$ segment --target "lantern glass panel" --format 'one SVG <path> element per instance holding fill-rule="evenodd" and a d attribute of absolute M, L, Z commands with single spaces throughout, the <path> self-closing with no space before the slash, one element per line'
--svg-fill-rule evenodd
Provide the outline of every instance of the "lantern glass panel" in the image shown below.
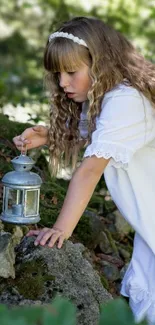
<path fill-rule="evenodd" d="M 26 198 L 25 203 L 26 201 L 25 210 L 25 215 L 28 216 L 32 215 L 36 215 L 38 214 L 39 204 L 39 189 L 34 189 L 36 190 L 27 190 L 26 193 Z"/>
<path fill-rule="evenodd" d="M 21 215 L 22 213 L 22 206 L 23 192 L 22 190 L 14 189 L 7 188 L 6 191 L 7 195 L 6 196 L 7 200 L 6 201 L 5 210 L 7 214 L 14 214 Z"/>

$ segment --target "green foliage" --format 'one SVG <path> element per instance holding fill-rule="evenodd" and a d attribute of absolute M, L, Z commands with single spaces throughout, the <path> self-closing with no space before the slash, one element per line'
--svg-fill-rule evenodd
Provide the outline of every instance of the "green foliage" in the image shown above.
<path fill-rule="evenodd" d="M 73 0 L 50 0 L 46 1 L 42 0 L 37 0 L 33 2 L 25 1 L 1 0 L 1 7 L 0 20 L 2 23 L 0 42 L 0 58 L 1 62 L 0 73 L 1 77 L 0 84 L 0 103 L 2 107 L 5 103 L 23 104 L 28 102 L 31 103 L 39 100 L 40 104 L 46 101 L 42 83 L 43 73 L 43 54 L 45 45 L 49 34 L 59 27 L 61 23 L 75 16 L 95 16 L 110 24 L 133 41 L 143 54 L 151 60 L 155 61 L 154 23 L 155 15 L 155 10 L 153 1 L 139 0 L 121 0 L 101 1 L 100 5 L 96 4 L 87 12 L 80 4 Z"/>
<path fill-rule="evenodd" d="M 7 307 L 0 305 L 0 313 L 1 325 L 63 325 L 76 325 L 76 310 L 74 305 L 66 299 L 57 296 L 50 305 L 43 306 L 23 307 L 19 307 L 7 310 Z M 99 325 L 135 325 L 134 318 L 131 311 L 128 306 L 126 302 L 122 299 L 116 299 L 118 300 L 111 301 L 106 305 L 101 306 L 101 312 L 100 316 Z M 146 321 L 141 322 L 137 324 L 141 325 L 147 325 Z"/>
<path fill-rule="evenodd" d="M 51 303 L 53 304 L 43 307 L 32 307 L 14 308 L 10 310 L 6 310 L 8 309 L 0 305 L 0 313 L 1 325 L 56 325 L 75 325 L 75 318 L 76 320 L 75 311 L 75 306 L 65 299 L 61 298 L 57 298 Z"/>
<path fill-rule="evenodd" d="M 119 298 L 118 299 L 111 301 L 109 304 L 101 306 L 101 314 L 100 318 L 99 325 L 114 325 L 112 324 L 119 325 L 133 325 L 135 324 L 134 317 L 129 307 L 125 301 L 123 299 Z M 137 324 L 141 325 L 145 325 L 148 324 L 144 321 Z"/>

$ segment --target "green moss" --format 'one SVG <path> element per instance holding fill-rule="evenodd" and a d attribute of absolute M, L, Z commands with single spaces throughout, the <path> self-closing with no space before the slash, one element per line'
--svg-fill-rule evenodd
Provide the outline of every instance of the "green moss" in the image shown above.
<path fill-rule="evenodd" d="M 114 239 L 113 239 L 111 234 L 108 230 L 108 229 L 105 228 L 104 230 L 108 238 L 110 244 L 112 248 L 115 253 L 115 254 L 119 256 L 119 253 L 116 245 Z"/>
<path fill-rule="evenodd" d="M 44 283 L 49 280 L 51 281 L 55 280 L 55 277 L 47 274 L 47 267 L 45 263 L 41 260 L 35 260 L 37 261 L 32 260 L 21 265 L 18 273 L 17 274 L 16 282 L 16 286 L 20 294 L 24 296 L 25 298 L 30 299 L 36 299 L 41 295 L 44 293 Z"/>
<path fill-rule="evenodd" d="M 44 293 L 44 285 L 46 281 L 53 281 L 55 280 L 55 276 L 51 275 L 48 274 L 47 265 L 40 259 L 36 260 L 33 260 L 20 265 L 20 268 L 16 270 L 16 278 L 14 279 L 7 279 L 0 283 L 0 292 L 1 292 L 5 291 L 3 290 L 9 287 L 13 287 L 17 288 L 18 292 L 26 299 L 36 300 L 40 296 Z"/>
<path fill-rule="evenodd" d="M 108 290 L 109 290 L 109 285 L 108 281 L 105 277 L 104 275 L 100 275 L 101 282 L 104 288 Z"/>
<path fill-rule="evenodd" d="M 4 280 L 1 276 L 0 281 L 0 296 L 3 292 L 5 288 L 6 290 L 6 280 Z"/>

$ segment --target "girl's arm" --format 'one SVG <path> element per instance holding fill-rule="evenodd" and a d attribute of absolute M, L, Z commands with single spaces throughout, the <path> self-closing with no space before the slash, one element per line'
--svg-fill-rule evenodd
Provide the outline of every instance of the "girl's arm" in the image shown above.
<path fill-rule="evenodd" d="M 49 239 L 48 247 L 52 247 L 58 239 L 58 247 L 60 248 L 64 240 L 65 239 L 69 238 L 77 224 L 85 209 L 104 170 L 110 159 L 98 158 L 96 156 L 92 156 L 84 159 L 80 166 L 76 171 L 73 176 L 69 186 L 65 200 L 61 211 L 52 229 L 46 228 L 41 229 L 43 230 L 32 230 L 27 234 L 28 236 L 37 235 L 35 242 L 36 245 L 41 244 L 43 247 Z"/>
<path fill-rule="evenodd" d="M 65 230 L 67 237 L 68 237 L 72 234 L 73 230 L 77 224 L 86 207 L 103 172 L 109 160 L 102 158 L 98 158 L 95 156 L 91 157 L 87 158 L 86 157 L 74 174 L 69 186 L 68 190 L 62 209 L 58 218 L 55 224 L 55 226 L 61 229 Z"/>

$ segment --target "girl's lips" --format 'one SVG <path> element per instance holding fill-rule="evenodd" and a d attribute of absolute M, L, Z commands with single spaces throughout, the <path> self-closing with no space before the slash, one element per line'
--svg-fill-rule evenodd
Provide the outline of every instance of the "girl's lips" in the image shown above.
<path fill-rule="evenodd" d="M 69 98 L 73 98 L 75 95 L 75 93 L 69 93 L 68 91 L 67 95 Z"/>

